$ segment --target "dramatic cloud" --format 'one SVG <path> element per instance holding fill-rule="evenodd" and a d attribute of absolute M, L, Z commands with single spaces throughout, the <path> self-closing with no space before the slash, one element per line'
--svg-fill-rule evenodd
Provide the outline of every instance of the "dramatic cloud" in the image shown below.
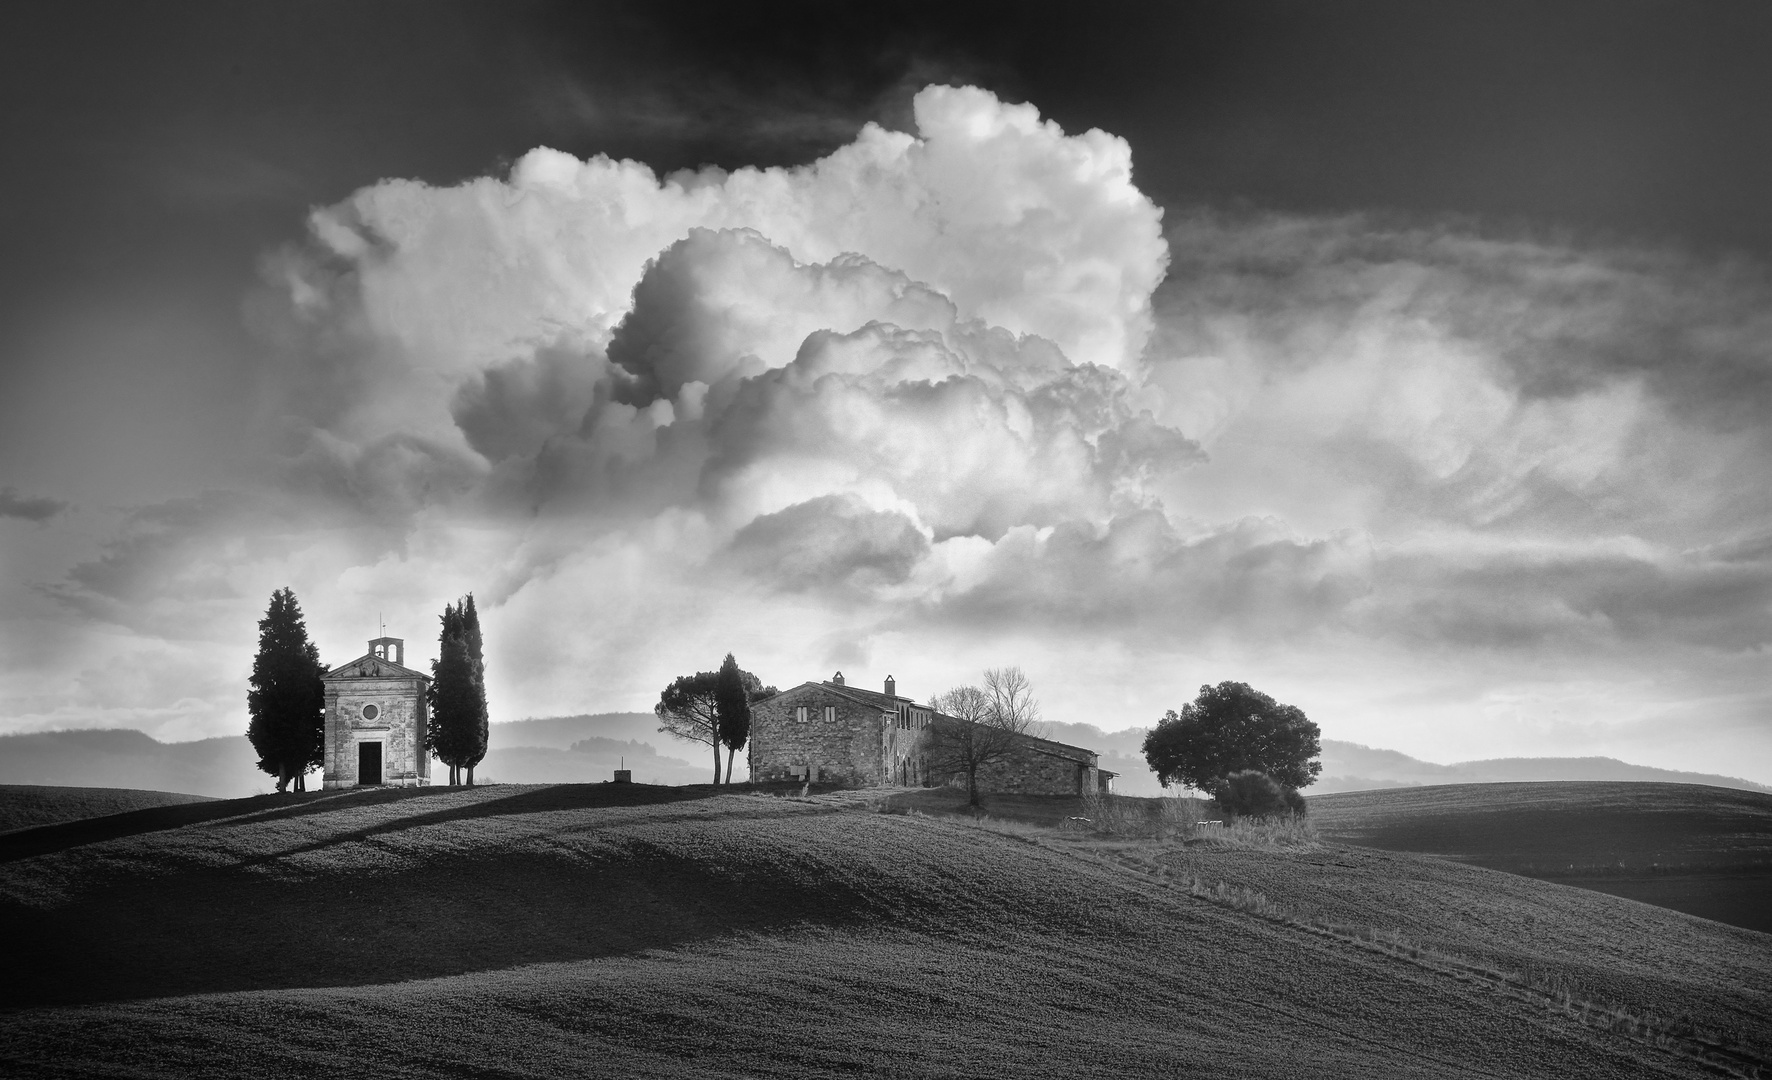
<path fill-rule="evenodd" d="M 1133 184 L 1127 143 L 1098 131 L 1075 135 L 980 90 L 930 87 L 915 98 L 915 135 L 866 126 L 849 145 L 803 168 L 654 174 L 642 164 L 533 150 L 500 177 L 445 188 L 388 180 L 311 214 L 308 243 L 269 255 L 249 316 L 269 347 L 261 428 L 278 464 L 264 491 L 133 509 L 112 538 L 35 593 L 111 634 L 119 657 L 208 655 L 243 680 L 254 621 L 273 587 L 295 586 L 330 662 L 342 660 L 384 617 L 423 657 L 438 609 L 470 588 L 484 601 L 495 707 L 503 716 L 646 706 L 671 674 L 707 668 L 728 649 L 778 686 L 845 668 L 885 667 L 924 697 L 991 664 L 1020 662 L 1036 674 L 1052 717 L 1116 727 L 1150 722 L 1209 680 L 1244 678 L 1304 707 L 1333 734 L 1420 753 L 1613 752 L 1662 722 L 1698 725 L 1669 765 L 1772 776 L 1763 657 L 1772 639 L 1771 281 L 1755 266 L 1364 220 L 1192 215 L 1170 223 Z M 29 687 L 8 698 L 26 727 L 53 722 Z M 120 706 L 89 692 L 74 722 L 97 722 Z M 1749 732 L 1737 765 L 1705 755 Z M 192 718 L 226 715 L 205 689 Z M 147 679 L 141 693 L 166 700 L 179 690 Z"/>
<path fill-rule="evenodd" d="M 11 517 L 34 522 L 45 522 L 64 512 L 69 508 L 67 503 L 47 497 L 21 497 L 13 487 L 0 488 L 0 517 Z"/>

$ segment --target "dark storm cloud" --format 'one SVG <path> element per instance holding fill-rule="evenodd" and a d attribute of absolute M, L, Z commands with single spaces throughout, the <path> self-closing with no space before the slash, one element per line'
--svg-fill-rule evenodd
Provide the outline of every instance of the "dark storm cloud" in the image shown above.
<path fill-rule="evenodd" d="M 1524 550 L 1479 557 L 1469 554 L 1399 554 L 1386 559 L 1382 566 L 1384 598 L 1372 613 L 1370 629 L 1402 640 L 1441 642 L 1458 646 L 1569 654 L 1614 647 L 1681 646 L 1744 654 L 1772 643 L 1772 560 L 1764 556 L 1726 561 L 1697 552 L 1662 557 L 1645 551 L 1584 551 Z"/>
<path fill-rule="evenodd" d="M 218 491 L 129 509 L 97 557 L 75 563 L 61 580 L 40 584 L 35 590 L 84 620 L 121 627 L 162 642 L 237 640 L 240 624 L 271 590 L 289 582 L 290 566 L 313 558 L 361 566 L 400 550 L 408 535 L 404 519 L 397 524 L 330 495 L 286 489 L 268 495 Z"/>
<path fill-rule="evenodd" d="M 1173 644 L 1248 634 L 1291 640 L 1311 636 L 1343 621 L 1349 606 L 1375 589 L 1370 554 L 1353 536 L 1316 539 L 1297 536 L 1278 521 L 1246 520 L 1195 538 L 1181 536 L 1161 511 L 1151 510 L 1118 515 L 1105 530 L 1069 522 L 1044 533 L 1024 527 L 1002 538 L 984 558 L 970 587 L 928 604 L 920 614 L 948 624 L 1001 634 L 1023 625 L 1061 625 Z"/>
<path fill-rule="evenodd" d="M 42 496 L 22 496 L 12 487 L 0 488 L 0 517 L 12 517 L 43 524 L 70 509 L 70 504 L 60 500 Z"/>
<path fill-rule="evenodd" d="M 42 586 L 48 595 L 89 619 L 145 629 L 171 638 L 204 637 L 209 628 L 197 621 L 182 627 L 169 614 L 188 605 L 200 609 L 238 596 L 228 574 L 234 561 L 221 556 L 223 550 L 243 542 L 243 531 L 255 542 L 262 542 L 271 526 L 272 507 L 264 500 L 238 494 L 220 492 L 133 509 L 98 558 L 75 564 L 64 581 Z"/>
<path fill-rule="evenodd" d="M 903 583 L 928 552 L 930 543 L 906 516 L 896 512 L 871 510 L 854 499 L 827 495 L 757 518 L 738 531 L 726 552 L 729 565 L 752 580 L 790 591 L 829 590 L 859 591 Z"/>
<path fill-rule="evenodd" d="M 558 346 L 541 347 L 533 357 L 522 357 L 491 366 L 463 382 L 451 404 L 451 415 L 472 448 L 492 463 L 536 458 L 550 438 L 576 432 L 596 402 L 599 386 L 604 383 L 607 367 L 600 356 Z"/>
<path fill-rule="evenodd" d="M 1173 263 L 1169 285 L 1160 294 L 1165 322 L 1177 350 L 1211 348 L 1214 321 L 1230 316 L 1259 321 L 1277 361 L 1308 364 L 1319 357 L 1324 337 L 1380 307 L 1391 320 L 1431 322 L 1456 338 L 1477 343 L 1504 363 L 1514 385 L 1526 397 L 1568 397 L 1621 378 L 1639 376 L 1678 412 L 1723 430 L 1762 427 L 1772 423 L 1772 274 L 1760 263 L 1736 259 L 1696 259 L 1665 250 L 1568 244 L 1529 236 L 1490 235 L 1466 223 L 1417 223 L 1379 218 L 1232 217 L 1200 214 L 1171 223 Z"/>
<path fill-rule="evenodd" d="M 357 445 L 319 435 L 310 440 L 303 452 L 285 462 L 282 479 L 291 496 L 321 496 L 332 505 L 403 531 L 415 515 L 431 506 L 451 503 L 471 493 L 487 472 L 484 461 L 458 447 L 416 435 L 394 432 Z"/>
<path fill-rule="evenodd" d="M 1485 231 L 1468 222 L 1196 213 L 1171 224 L 1172 276 L 1159 293 L 1152 380 L 1174 392 L 1164 419 L 1212 443 L 1224 431 L 1242 448 L 1231 469 L 1295 463 L 1334 483 L 1332 500 L 1382 535 L 1429 523 L 1522 538 L 1631 536 L 1681 549 L 1763 534 L 1772 499 L 1763 477 L 1772 471 L 1772 273 L 1751 262 Z M 1275 443 L 1294 443 L 1290 455 L 1261 449 Z"/>
<path fill-rule="evenodd" d="M 1327 634 L 1394 642 L 1410 649 L 1471 648 L 1518 654 L 1574 656 L 1679 646 L 1739 653 L 1772 644 L 1772 561 L 1762 552 L 1731 560 L 1695 555 L 1667 557 L 1603 550 L 1378 550 L 1354 536 L 1298 538 L 1276 522 L 1245 521 L 1209 535 L 1183 539 L 1156 513 L 1119 517 L 1100 535 L 1070 524 L 1045 535 L 1012 534 L 992 550 L 972 588 L 926 604 L 918 616 L 984 633 L 1004 633 L 1031 623 L 1059 623 L 1176 644 L 1235 638 L 1297 644 Z"/>

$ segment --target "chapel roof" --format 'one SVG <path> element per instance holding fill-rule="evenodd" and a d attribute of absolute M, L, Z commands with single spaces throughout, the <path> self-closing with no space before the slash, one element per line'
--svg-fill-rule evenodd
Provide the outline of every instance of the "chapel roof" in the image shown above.
<path fill-rule="evenodd" d="M 355 659 L 333 667 L 321 676 L 322 680 L 339 680 L 353 678 L 390 678 L 413 677 L 432 682 L 432 676 L 372 654 L 366 654 Z M 372 663 L 382 673 L 378 674 L 364 674 L 357 667 L 365 661 Z"/>

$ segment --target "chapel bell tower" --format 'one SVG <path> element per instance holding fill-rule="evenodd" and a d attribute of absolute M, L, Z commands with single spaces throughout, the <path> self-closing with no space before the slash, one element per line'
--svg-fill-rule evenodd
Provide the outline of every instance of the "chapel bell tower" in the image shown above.
<path fill-rule="evenodd" d="M 403 653 L 403 639 L 391 637 L 379 637 L 368 642 L 369 655 L 385 661 L 404 666 Z"/>

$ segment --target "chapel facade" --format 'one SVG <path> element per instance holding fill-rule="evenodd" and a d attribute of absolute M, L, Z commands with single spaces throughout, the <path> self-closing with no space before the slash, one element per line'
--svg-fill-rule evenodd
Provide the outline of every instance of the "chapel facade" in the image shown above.
<path fill-rule="evenodd" d="M 432 677 L 404 666 L 403 639 L 383 637 L 369 641 L 366 655 L 331 669 L 321 677 L 325 690 L 325 741 L 323 786 L 327 789 L 374 785 L 417 786 L 430 784 L 430 756 L 424 747 L 428 725 L 427 690 Z"/>
<path fill-rule="evenodd" d="M 966 782 L 964 776 L 937 775 L 926 754 L 927 731 L 943 714 L 898 694 L 894 677 L 885 678 L 882 693 L 850 685 L 839 671 L 828 681 L 803 683 L 754 704 L 748 750 L 752 781 L 808 781 L 854 787 L 886 786 L 927 787 Z M 1097 752 L 1033 736 L 1020 736 L 1013 754 L 978 770 L 979 789 L 984 792 L 1069 795 L 1110 791 L 1114 773 L 1099 768 Z"/>

